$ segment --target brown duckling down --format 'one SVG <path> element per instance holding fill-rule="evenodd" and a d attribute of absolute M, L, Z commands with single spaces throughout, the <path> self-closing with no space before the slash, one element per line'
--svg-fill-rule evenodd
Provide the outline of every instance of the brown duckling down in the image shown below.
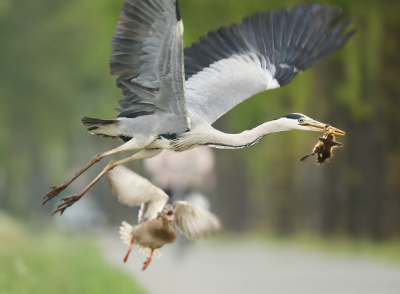
<path fill-rule="evenodd" d="M 130 253 L 132 246 L 135 245 L 139 251 L 148 257 L 143 266 L 144 271 L 149 264 L 153 255 L 159 258 L 160 254 L 158 249 L 167 244 L 173 243 L 176 237 L 175 225 L 179 232 L 188 238 L 200 238 L 216 232 L 223 228 L 217 216 L 210 212 L 186 201 L 175 201 L 172 205 L 167 203 L 169 199 L 168 195 L 162 190 L 154 185 L 149 181 L 130 170 L 122 166 L 117 166 L 108 173 L 108 182 L 112 189 L 113 194 L 117 196 L 120 202 L 129 206 L 141 206 L 138 218 L 138 223 L 135 227 L 124 221 L 120 229 L 121 239 L 130 247 L 123 261 L 126 262 Z"/>
<path fill-rule="evenodd" d="M 321 164 L 323 163 L 328 159 L 329 159 L 329 163 L 330 165 L 330 160 L 333 155 L 332 150 L 333 148 L 338 147 L 342 147 L 343 145 L 342 143 L 335 141 L 335 136 L 334 136 L 332 127 L 330 125 L 326 125 L 324 131 L 323 137 L 319 137 L 319 141 L 315 146 L 312 153 L 305 156 L 300 159 L 302 162 L 310 156 L 317 154 L 317 164 Z"/>

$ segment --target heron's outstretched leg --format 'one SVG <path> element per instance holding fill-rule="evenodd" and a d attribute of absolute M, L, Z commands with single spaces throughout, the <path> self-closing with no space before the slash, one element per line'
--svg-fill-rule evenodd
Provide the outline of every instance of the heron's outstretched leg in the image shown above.
<path fill-rule="evenodd" d="M 144 263 L 144 267 L 143 265 L 142 271 L 144 271 L 148 266 L 151 261 L 154 249 L 151 249 L 151 251 L 150 255 L 146 261 Z"/>
<path fill-rule="evenodd" d="M 64 183 L 60 185 L 56 186 L 52 186 L 52 190 L 46 194 L 43 198 L 43 205 L 57 195 L 62 191 L 77 178 L 89 168 L 93 165 L 98 162 L 105 157 L 119 152 L 126 151 L 138 150 L 143 148 L 155 140 L 151 138 L 146 142 L 139 142 L 139 145 L 136 140 L 134 141 L 131 140 L 115 149 L 101 153 L 95 155 L 93 159 L 78 172 L 70 179 Z"/>
<path fill-rule="evenodd" d="M 126 158 L 115 162 L 110 162 L 96 178 L 84 189 L 78 194 L 62 199 L 62 202 L 52 214 L 59 212 L 62 214 L 65 210 L 65 209 L 69 207 L 77 201 L 107 172 L 117 166 L 131 161 L 148 158 L 155 156 L 162 152 L 163 149 L 144 149 L 131 156 Z"/>
<path fill-rule="evenodd" d="M 315 152 L 312 153 L 307 155 L 301 158 L 300 160 L 303 161 L 309 157 L 310 156 L 316 155 L 315 154 Z"/>
<path fill-rule="evenodd" d="M 129 249 L 128 250 L 123 261 L 126 262 L 128 258 L 132 248 L 134 240 L 132 239 L 130 243 Z"/>

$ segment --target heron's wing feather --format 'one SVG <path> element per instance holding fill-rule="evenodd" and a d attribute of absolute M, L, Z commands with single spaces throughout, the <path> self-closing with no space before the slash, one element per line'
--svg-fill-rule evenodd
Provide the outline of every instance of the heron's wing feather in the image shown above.
<path fill-rule="evenodd" d="M 146 179 L 140 176 L 124 166 L 119 165 L 107 173 L 108 182 L 112 190 L 114 195 L 118 197 L 119 202 L 129 206 L 141 206 L 139 213 L 138 223 L 141 223 L 147 220 L 155 218 L 158 213 L 162 211 L 169 198 L 162 190 L 154 185 Z"/>
<path fill-rule="evenodd" d="M 207 36 L 201 37 L 199 42 L 193 43 L 191 47 L 185 48 L 185 73 L 186 77 L 185 90 L 188 109 L 197 114 L 210 124 L 232 108 L 256 93 L 288 84 L 298 73 L 315 64 L 343 45 L 354 32 L 343 33 L 351 20 L 332 23 L 341 13 L 341 9 L 332 9 L 327 6 L 314 5 L 298 6 L 289 10 L 283 9 L 275 11 L 260 12 L 245 18 L 240 23 L 209 32 Z"/>
<path fill-rule="evenodd" d="M 179 231 L 185 236 L 189 238 L 195 238 L 202 237 L 207 235 L 218 231 L 222 229 L 222 226 L 217 216 L 210 212 L 196 205 L 190 203 L 186 201 L 176 201 L 173 203 L 174 209 L 174 222 Z"/>
<path fill-rule="evenodd" d="M 110 46 L 113 50 L 110 59 L 110 70 L 111 74 L 119 76 L 117 80 L 117 86 L 122 89 L 122 98 L 119 103 L 119 117 L 126 117 L 131 118 L 143 115 L 153 114 L 157 108 L 180 117 L 182 124 L 187 125 L 187 114 L 184 89 L 183 52 L 182 44 L 183 26 L 180 16 L 178 0 L 125 0 L 114 35 Z"/>

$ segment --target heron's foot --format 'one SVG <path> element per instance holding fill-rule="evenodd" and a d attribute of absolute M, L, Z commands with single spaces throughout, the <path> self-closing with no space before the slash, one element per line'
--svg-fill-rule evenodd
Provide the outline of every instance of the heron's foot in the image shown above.
<path fill-rule="evenodd" d="M 56 186 L 51 186 L 52 190 L 46 194 L 43 198 L 43 205 L 50 200 L 56 196 L 68 186 L 69 185 L 63 184 Z"/>
<path fill-rule="evenodd" d="M 146 261 L 144 263 L 144 267 L 143 265 L 142 271 L 144 271 L 148 266 L 151 261 L 152 257 L 150 257 L 152 256 L 148 257 Z"/>
<path fill-rule="evenodd" d="M 65 210 L 69 207 L 71 206 L 80 199 L 83 195 L 78 194 L 76 195 L 75 195 L 65 198 L 62 199 L 62 202 L 52 214 L 53 215 L 58 212 L 62 215 Z"/>

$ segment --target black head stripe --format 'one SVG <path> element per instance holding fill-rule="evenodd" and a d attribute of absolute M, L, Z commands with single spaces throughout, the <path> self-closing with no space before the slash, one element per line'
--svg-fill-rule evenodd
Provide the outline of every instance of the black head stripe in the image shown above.
<path fill-rule="evenodd" d="M 291 113 L 293 114 L 289 114 L 283 117 L 285 117 L 285 118 L 298 120 L 300 118 L 304 118 L 304 116 L 299 114 Z"/>

